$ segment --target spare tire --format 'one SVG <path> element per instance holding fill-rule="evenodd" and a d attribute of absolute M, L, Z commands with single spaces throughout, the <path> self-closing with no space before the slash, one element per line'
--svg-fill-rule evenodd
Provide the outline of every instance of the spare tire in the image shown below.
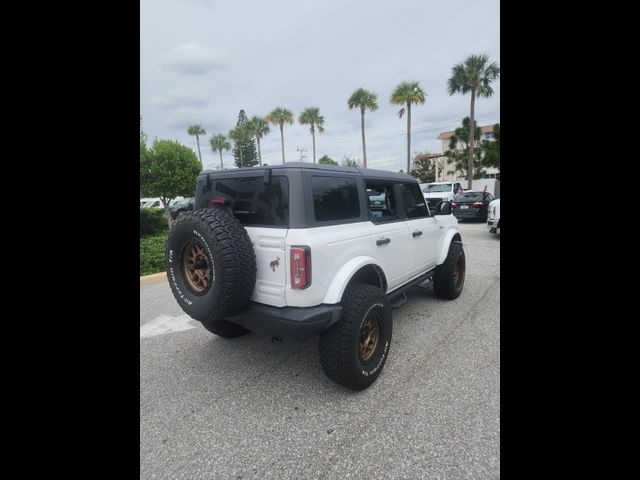
<path fill-rule="evenodd" d="M 224 337 L 235 337 L 248 331 L 244 327 L 224 320 L 224 316 L 237 314 L 246 308 L 255 286 L 256 276 L 256 258 L 251 241 L 244 227 L 232 214 L 221 208 L 217 207 L 209 209 L 199 209 L 184 213 L 175 220 L 168 236 L 165 259 L 168 281 L 173 294 L 181 308 L 191 317 L 203 323 L 206 328 L 214 333 Z"/>

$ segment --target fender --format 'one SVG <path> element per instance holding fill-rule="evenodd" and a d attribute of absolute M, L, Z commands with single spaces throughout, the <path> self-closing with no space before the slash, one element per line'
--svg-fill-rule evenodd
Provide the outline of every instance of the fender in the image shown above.
<path fill-rule="evenodd" d="M 448 254 L 450 244 L 453 238 L 457 235 L 459 240 L 461 239 L 459 232 L 457 228 L 449 228 L 444 235 L 442 241 L 440 249 L 440 253 L 437 260 L 437 265 L 441 265 L 445 260 Z"/>
<path fill-rule="evenodd" d="M 350 280 L 361 267 L 368 265 L 374 265 L 382 270 L 381 266 L 373 257 L 365 256 L 359 256 L 350 260 L 345 264 L 341 268 L 334 277 L 332 282 L 322 303 L 327 304 L 332 304 L 339 303 L 346 288 Z"/>

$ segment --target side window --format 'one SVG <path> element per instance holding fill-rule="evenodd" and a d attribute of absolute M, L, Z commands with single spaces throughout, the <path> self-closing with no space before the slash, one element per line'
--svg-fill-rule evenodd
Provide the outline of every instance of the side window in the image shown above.
<path fill-rule="evenodd" d="M 360 208 L 355 178 L 319 176 L 312 176 L 312 187 L 315 221 L 330 221 L 356 218 L 360 216 Z"/>
<path fill-rule="evenodd" d="M 397 204 L 393 190 L 393 183 L 382 183 L 366 182 L 366 189 L 369 207 L 369 216 L 370 220 L 376 223 L 397 220 L 400 218 L 397 210 Z"/>
<path fill-rule="evenodd" d="M 429 216 L 429 211 L 426 206 L 424 197 L 421 193 L 418 184 L 401 184 L 399 187 L 403 205 L 408 220 L 409 219 L 420 218 Z"/>

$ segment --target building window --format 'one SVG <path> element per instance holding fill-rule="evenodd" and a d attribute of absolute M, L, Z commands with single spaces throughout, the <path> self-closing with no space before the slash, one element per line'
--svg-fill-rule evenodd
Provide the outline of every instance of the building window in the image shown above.
<path fill-rule="evenodd" d="M 484 139 L 486 140 L 490 140 L 494 138 L 493 132 L 487 132 L 485 133 L 484 134 Z"/>

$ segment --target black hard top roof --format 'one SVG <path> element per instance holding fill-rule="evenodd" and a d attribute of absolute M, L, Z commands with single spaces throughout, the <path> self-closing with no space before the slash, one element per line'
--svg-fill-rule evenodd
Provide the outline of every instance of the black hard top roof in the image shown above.
<path fill-rule="evenodd" d="M 300 162 L 288 162 L 282 165 L 266 166 L 259 166 L 243 168 L 237 168 L 226 170 L 203 170 L 200 175 L 214 174 L 217 175 L 232 175 L 235 173 L 253 171 L 259 174 L 267 169 L 276 170 L 296 169 L 317 170 L 328 172 L 332 171 L 344 173 L 360 173 L 366 179 L 374 180 L 411 181 L 417 181 L 415 178 L 407 174 L 375 169 L 348 167 Z"/>

